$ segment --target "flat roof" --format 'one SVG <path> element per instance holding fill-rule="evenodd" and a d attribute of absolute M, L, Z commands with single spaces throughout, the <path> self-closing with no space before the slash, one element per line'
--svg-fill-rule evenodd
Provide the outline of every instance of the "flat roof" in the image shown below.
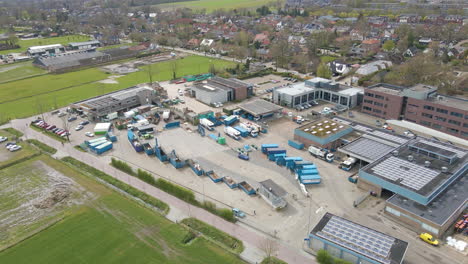
<path fill-rule="evenodd" d="M 276 184 L 273 180 L 269 179 L 261 182 L 258 182 L 276 196 L 279 197 L 284 197 L 287 193 L 282 187 Z"/>
<path fill-rule="evenodd" d="M 439 95 L 441 96 L 436 96 L 428 100 L 429 101 L 438 104 L 455 108 L 465 111 L 468 111 L 468 99 L 460 97 L 455 97 L 443 95 Z"/>
<path fill-rule="evenodd" d="M 90 40 L 92 41 L 76 42 L 70 42 L 69 45 L 72 46 L 78 46 L 87 45 L 96 44 L 100 44 L 100 42 L 96 40 Z"/>
<path fill-rule="evenodd" d="M 445 143 L 439 142 L 429 139 L 418 137 L 405 144 L 394 152 L 386 154 L 385 156 L 373 163 L 366 166 L 362 170 L 387 182 L 397 185 L 410 191 L 426 197 L 430 195 L 444 185 L 458 171 L 468 162 L 467 150 L 456 147 Z M 411 149 L 429 141 L 431 146 L 441 151 L 450 151 L 454 153 L 460 152 L 464 152 L 465 155 L 451 163 L 436 158 L 431 154 L 429 155 L 411 150 Z M 442 172 L 445 166 L 447 172 Z M 425 148 L 420 149 L 425 151 Z"/>
<path fill-rule="evenodd" d="M 280 93 L 285 94 L 292 96 L 303 95 L 301 94 L 313 92 L 317 89 L 315 88 L 306 86 L 305 82 L 301 82 L 299 83 L 293 84 L 288 86 L 276 89 L 275 91 Z"/>
<path fill-rule="evenodd" d="M 314 122 L 308 123 L 296 129 L 303 131 L 303 132 L 312 134 L 314 136 L 324 138 L 328 137 L 337 133 L 345 129 L 349 128 L 349 126 L 343 124 L 338 122 L 336 122 L 330 119 L 322 119 Z"/>
<path fill-rule="evenodd" d="M 348 250 L 383 264 L 397 264 L 402 263 L 404 257 L 409 243 L 367 227 L 337 216 L 327 212 L 313 229 L 310 233 L 333 244 L 340 246 Z"/>
<path fill-rule="evenodd" d="M 113 92 L 92 98 L 84 100 L 74 103 L 74 104 L 82 107 L 91 108 L 104 107 L 115 104 L 125 99 L 136 95 L 139 91 L 148 90 L 152 90 L 152 88 L 145 86 L 134 86 L 125 89 Z"/>
<path fill-rule="evenodd" d="M 255 116 L 258 116 L 267 114 L 279 111 L 280 111 L 284 108 L 277 105 L 261 99 L 256 99 L 258 100 L 251 101 L 242 104 L 238 107 L 245 111 Z"/>
<path fill-rule="evenodd" d="M 403 209 L 438 225 L 444 225 L 458 209 L 466 204 L 468 200 L 468 176 L 463 176 L 455 181 L 434 200 L 426 206 L 420 204 L 397 194 L 394 195 L 387 200 L 387 203 Z"/>
<path fill-rule="evenodd" d="M 340 148 L 339 147 L 339 151 L 357 158 L 370 163 L 373 162 L 382 157 L 396 148 L 395 146 L 389 145 L 364 136 Z"/>

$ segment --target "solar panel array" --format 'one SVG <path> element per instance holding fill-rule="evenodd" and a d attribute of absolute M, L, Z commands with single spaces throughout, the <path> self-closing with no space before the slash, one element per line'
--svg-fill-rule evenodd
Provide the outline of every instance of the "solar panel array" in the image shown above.
<path fill-rule="evenodd" d="M 353 128 L 359 131 L 367 132 L 371 132 L 373 130 L 370 128 L 365 126 L 359 125 L 354 125 Z"/>
<path fill-rule="evenodd" d="M 396 239 L 394 238 L 371 229 L 335 216 L 332 216 L 322 230 L 317 233 L 317 235 L 337 244 L 352 250 L 362 255 L 366 256 L 384 263 L 390 263 L 389 256 L 390 251 Z"/>
<path fill-rule="evenodd" d="M 343 149 L 351 152 L 374 161 L 378 159 L 391 151 L 394 147 L 385 144 L 366 138 L 361 138 L 343 147 Z"/>
<path fill-rule="evenodd" d="M 456 154 L 458 158 L 462 158 L 467 154 L 466 151 L 461 150 L 448 146 L 442 144 L 438 144 L 434 142 L 425 140 L 420 140 L 420 142 L 428 145 L 436 147 L 440 149 L 446 150 L 452 152 Z"/>
<path fill-rule="evenodd" d="M 399 137 L 397 136 L 386 133 L 377 130 L 370 133 L 371 134 L 377 136 L 384 139 L 392 141 L 398 143 L 403 144 L 409 141 L 407 140 L 409 139 Z"/>
<path fill-rule="evenodd" d="M 400 181 L 400 184 L 418 191 L 440 174 L 439 172 L 417 164 L 392 156 L 386 159 L 372 168 L 373 172 L 387 179 L 395 181 Z"/>

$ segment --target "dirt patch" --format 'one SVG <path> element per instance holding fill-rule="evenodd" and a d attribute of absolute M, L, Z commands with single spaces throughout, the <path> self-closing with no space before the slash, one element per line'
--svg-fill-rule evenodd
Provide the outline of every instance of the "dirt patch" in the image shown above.
<path fill-rule="evenodd" d="M 164 239 L 160 238 L 158 232 L 159 234 L 159 227 L 157 226 L 152 226 L 150 227 L 146 227 L 142 228 L 136 232 L 134 233 L 137 238 L 148 246 L 156 250 L 162 250 L 162 252 L 166 257 L 170 257 L 180 255 L 180 253 L 176 250 L 170 247 L 169 246 Z"/>
<path fill-rule="evenodd" d="M 63 186 L 62 188 L 58 188 L 52 191 L 49 196 L 45 199 L 35 204 L 34 203 L 34 207 L 41 209 L 51 208 L 52 207 L 58 203 L 62 202 L 65 199 L 70 196 L 71 191 L 69 187 L 70 186 Z"/>
<path fill-rule="evenodd" d="M 124 75 L 114 75 L 110 76 L 106 79 L 99 81 L 98 82 L 98 83 L 111 84 L 118 84 L 118 81 L 116 79 L 121 77 Z"/>

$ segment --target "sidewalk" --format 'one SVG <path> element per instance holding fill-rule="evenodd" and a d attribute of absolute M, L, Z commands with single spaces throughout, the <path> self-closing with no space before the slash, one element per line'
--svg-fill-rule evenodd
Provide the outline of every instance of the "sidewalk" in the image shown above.
<path fill-rule="evenodd" d="M 261 249 L 268 236 L 247 229 L 237 224 L 231 223 L 200 208 L 191 205 L 175 197 L 164 192 L 157 188 L 112 167 L 102 159 L 97 158 L 92 155 L 77 150 L 70 144 L 63 145 L 59 142 L 26 126 L 28 121 L 26 120 L 14 120 L 11 125 L 24 133 L 24 138 L 30 139 L 34 138 L 58 150 L 54 157 L 59 158 L 66 156 L 70 156 L 110 175 L 115 178 L 156 198 L 168 204 L 171 208 L 167 218 L 172 221 L 178 221 L 186 217 L 193 217 L 217 228 L 243 241 L 245 245 L 246 249 L 241 255 L 246 260 L 252 263 L 259 262 L 264 254 Z M 296 263 L 300 264 L 305 263 L 316 263 L 315 259 L 300 249 L 296 249 L 277 240 L 278 246 L 277 257 L 285 261 L 290 264 Z"/>

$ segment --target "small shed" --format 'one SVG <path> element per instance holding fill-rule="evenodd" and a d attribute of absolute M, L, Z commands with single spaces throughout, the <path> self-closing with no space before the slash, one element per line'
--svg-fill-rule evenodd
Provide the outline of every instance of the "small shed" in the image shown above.
<path fill-rule="evenodd" d="M 260 182 L 260 187 L 258 192 L 264 200 L 268 203 L 276 210 L 283 208 L 288 204 L 284 198 L 287 194 L 285 190 L 270 179 L 264 181 Z"/>
<path fill-rule="evenodd" d="M 94 129 L 94 134 L 99 135 L 105 135 L 110 129 L 112 124 L 110 123 L 97 123 Z"/>

